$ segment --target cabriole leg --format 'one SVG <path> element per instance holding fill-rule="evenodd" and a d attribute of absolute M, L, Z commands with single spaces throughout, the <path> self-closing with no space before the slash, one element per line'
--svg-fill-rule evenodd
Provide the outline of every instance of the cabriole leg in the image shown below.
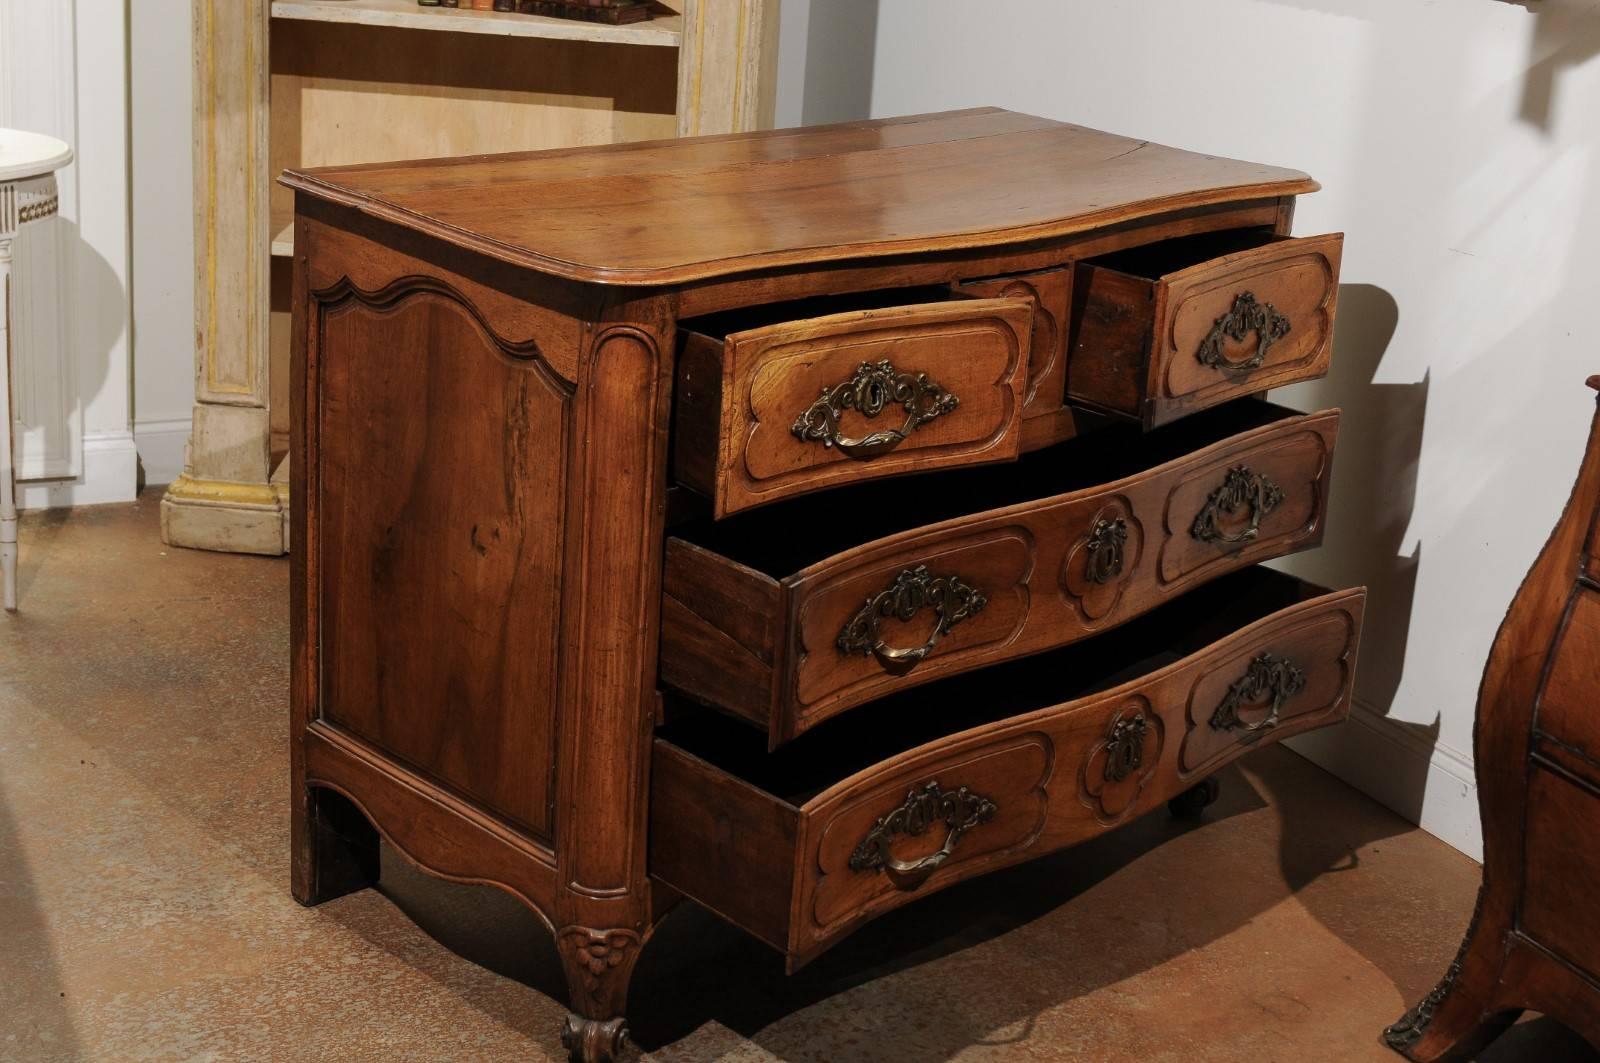
<path fill-rule="evenodd" d="M 627 1038 L 625 1011 L 628 987 L 642 943 L 639 934 L 627 929 L 595 930 L 584 927 L 566 927 L 557 934 L 557 944 L 567 979 L 573 1013 L 568 1015 L 561 1036 L 572 1063 L 609 1063 L 619 1057 Z"/>
<path fill-rule="evenodd" d="M 1433 991 L 1383 1032 L 1384 1043 L 1417 1063 L 1463 1063 L 1476 1057 L 1481 1050 L 1515 1022 L 1521 1009 L 1485 1011 L 1484 992 L 1498 983 L 1504 956 L 1500 933 L 1485 933 L 1479 923 L 1485 901 L 1481 890 L 1477 908 L 1457 957 Z"/>

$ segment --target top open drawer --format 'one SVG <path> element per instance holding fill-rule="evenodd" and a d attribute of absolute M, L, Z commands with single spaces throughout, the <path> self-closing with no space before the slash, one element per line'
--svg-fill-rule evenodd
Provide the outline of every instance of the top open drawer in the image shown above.
<path fill-rule="evenodd" d="M 1015 459 L 1019 452 L 1021 412 L 1027 379 L 1035 303 L 1025 298 L 972 299 L 946 289 L 914 289 L 735 311 L 685 324 L 679 361 L 673 451 L 675 479 L 713 500 L 716 517 L 824 488 L 892 475 Z"/>
<path fill-rule="evenodd" d="M 1082 262 L 1075 283 L 1073 336 L 1066 394 L 1071 402 L 1137 420 L 1148 428 L 1240 396 L 1325 375 L 1329 367 L 1343 235 L 1335 234 L 1306 238 L 1282 238 L 1264 230 L 1207 234 L 1158 243 Z"/>

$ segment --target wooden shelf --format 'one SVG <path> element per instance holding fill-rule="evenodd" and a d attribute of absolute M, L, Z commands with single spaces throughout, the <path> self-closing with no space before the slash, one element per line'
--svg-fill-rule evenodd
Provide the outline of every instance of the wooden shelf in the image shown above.
<path fill-rule="evenodd" d="M 271 11 L 273 18 L 370 25 L 436 31 L 671 47 L 681 46 L 682 16 L 661 16 L 648 21 L 622 26 L 511 13 L 419 6 L 415 0 L 272 0 Z"/>

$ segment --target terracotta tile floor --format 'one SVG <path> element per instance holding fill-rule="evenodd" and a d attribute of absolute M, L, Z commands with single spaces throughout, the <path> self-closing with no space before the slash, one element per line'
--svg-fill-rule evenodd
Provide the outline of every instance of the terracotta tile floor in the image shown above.
<path fill-rule="evenodd" d="M 306 911 L 288 897 L 286 788 L 287 561 L 167 550 L 157 538 L 157 493 L 136 504 L 29 515 L 25 521 L 20 615 L 0 619 L 0 1060 L 536 1060 L 553 1058 L 564 993 L 551 943 L 535 918 L 499 892 L 427 880 L 386 853 L 383 887 Z M 1455 953 L 1479 877 L 1474 864 L 1285 750 L 1268 750 L 1224 776 L 1224 797 L 1200 825 L 1180 825 L 1158 813 L 1096 843 L 941 894 L 877 922 L 790 979 L 767 948 L 687 904 L 671 915 L 644 955 L 634 985 L 633 1032 L 652 1060 L 1062 1060 L 1217 1061 L 1392 1060 L 1377 1032 L 1430 987 Z M 1600 1059 L 1551 1022 L 1521 1024 L 1484 1057 L 1486 1061 Z"/>

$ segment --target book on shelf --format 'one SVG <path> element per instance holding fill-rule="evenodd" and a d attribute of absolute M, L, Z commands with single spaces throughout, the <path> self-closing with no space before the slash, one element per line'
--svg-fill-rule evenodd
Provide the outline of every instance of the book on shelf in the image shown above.
<path fill-rule="evenodd" d="M 627 24 L 646 20 L 651 17 L 647 0 L 417 0 L 418 6 L 429 7 L 458 8 L 484 11 L 515 12 L 617 24 Z"/>
<path fill-rule="evenodd" d="M 650 19 L 651 15 L 648 4 L 640 0 L 630 0 L 620 3 L 592 4 L 584 0 L 519 0 L 518 10 L 523 13 L 604 23 L 616 25 L 630 24 Z"/>

